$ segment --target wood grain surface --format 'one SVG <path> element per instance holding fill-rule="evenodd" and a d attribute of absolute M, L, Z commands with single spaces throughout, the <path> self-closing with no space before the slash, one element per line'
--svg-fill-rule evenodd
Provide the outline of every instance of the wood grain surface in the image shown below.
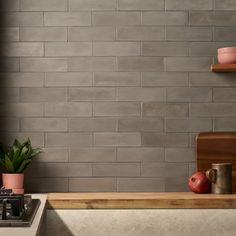
<path fill-rule="evenodd" d="M 222 72 L 220 73 L 227 72 L 236 72 L 236 64 L 212 64 L 211 67 L 211 71 L 214 72 Z"/>
<path fill-rule="evenodd" d="M 236 209 L 236 194 L 214 195 L 216 194 L 197 194 L 189 192 L 172 192 L 170 193 L 50 193 L 48 196 L 48 208 L 51 209 Z"/>
<path fill-rule="evenodd" d="M 197 146 L 197 170 L 201 171 L 205 171 L 210 168 L 212 163 L 232 163 L 233 165 L 233 170 L 232 187 L 234 192 L 236 192 L 236 132 L 216 132 L 214 133 L 210 132 L 208 133 L 201 133 L 197 136 L 196 140 Z"/>

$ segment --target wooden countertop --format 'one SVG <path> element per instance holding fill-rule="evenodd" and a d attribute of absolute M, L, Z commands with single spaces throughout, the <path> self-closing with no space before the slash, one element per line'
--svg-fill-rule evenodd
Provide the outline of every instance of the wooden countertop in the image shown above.
<path fill-rule="evenodd" d="M 236 209 L 236 194 L 227 194 L 223 195 L 209 194 L 197 194 L 189 192 L 183 192 L 155 193 L 149 192 L 151 193 L 52 193 L 48 194 L 47 205 L 48 209 Z"/>

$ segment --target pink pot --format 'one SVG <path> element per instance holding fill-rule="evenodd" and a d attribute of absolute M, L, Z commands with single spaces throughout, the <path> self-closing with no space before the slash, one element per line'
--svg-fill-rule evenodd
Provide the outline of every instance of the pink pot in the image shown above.
<path fill-rule="evenodd" d="M 218 51 L 218 54 L 229 53 L 236 53 L 236 47 L 223 47 L 225 48 L 220 48 L 216 51 Z"/>
<path fill-rule="evenodd" d="M 221 64 L 232 64 L 236 63 L 236 53 L 224 53 L 222 54 L 218 54 L 218 62 Z"/>
<path fill-rule="evenodd" d="M 24 173 L 15 174 L 9 173 L 4 173 L 2 174 L 2 178 L 3 186 L 7 189 L 12 189 L 14 193 L 21 194 L 25 193 L 24 192 L 23 183 L 24 185 Z"/>

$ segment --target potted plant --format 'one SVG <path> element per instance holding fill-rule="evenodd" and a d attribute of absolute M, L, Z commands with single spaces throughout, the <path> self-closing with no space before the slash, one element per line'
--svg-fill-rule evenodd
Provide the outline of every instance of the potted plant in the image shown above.
<path fill-rule="evenodd" d="M 33 149 L 31 145 L 30 139 L 29 139 L 22 143 L 15 139 L 15 140 L 12 146 L 8 147 L 4 145 L 0 145 L 0 164 L 3 168 L 4 172 L 2 175 L 3 186 L 7 189 L 12 189 L 14 193 L 24 193 L 23 182 L 24 184 L 24 173 L 23 173 L 26 168 L 31 162 L 33 157 L 40 153 L 41 151 L 39 148 Z"/>

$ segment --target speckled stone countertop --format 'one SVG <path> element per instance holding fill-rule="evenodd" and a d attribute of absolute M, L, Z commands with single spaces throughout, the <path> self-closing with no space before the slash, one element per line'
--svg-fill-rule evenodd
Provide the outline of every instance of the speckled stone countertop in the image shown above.
<path fill-rule="evenodd" d="M 0 235 L 9 236 L 14 236 L 12 235 L 21 236 L 38 236 L 39 234 L 40 229 L 39 229 L 41 222 L 43 219 L 43 212 L 44 214 L 47 198 L 47 194 L 32 194 L 32 198 L 40 199 L 41 201 L 41 203 L 33 221 L 32 225 L 29 227 L 0 227 Z"/>

